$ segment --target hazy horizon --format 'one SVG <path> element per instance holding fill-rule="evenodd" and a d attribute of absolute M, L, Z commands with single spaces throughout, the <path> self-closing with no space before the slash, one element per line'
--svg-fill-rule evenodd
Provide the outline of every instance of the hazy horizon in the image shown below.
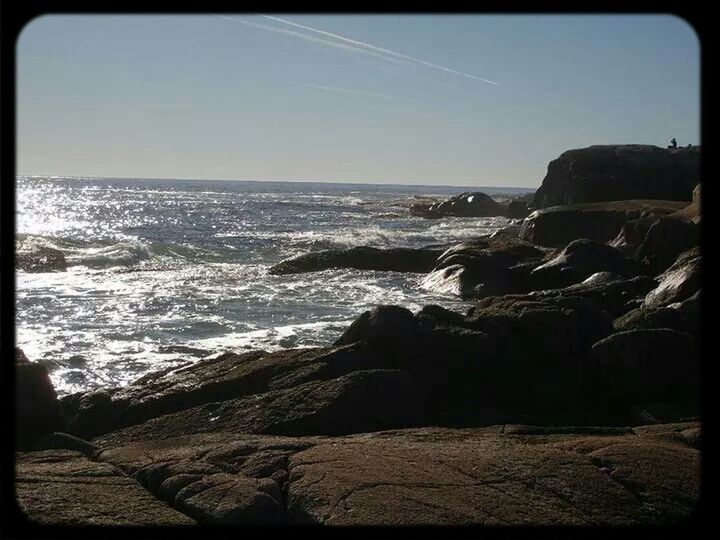
<path fill-rule="evenodd" d="M 660 15 L 288 15 L 48 15 L 32 20 L 17 42 L 17 176 L 35 176 L 332 183 L 456 187 L 537 188 L 550 162 L 566 150 L 600 144 L 650 144 L 665 147 L 674 136 L 680 145 L 699 144 L 699 45 L 692 28 L 678 17 Z"/>

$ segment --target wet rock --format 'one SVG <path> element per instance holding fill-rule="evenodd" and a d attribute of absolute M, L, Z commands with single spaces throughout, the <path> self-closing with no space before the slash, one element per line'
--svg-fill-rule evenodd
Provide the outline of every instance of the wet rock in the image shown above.
<path fill-rule="evenodd" d="M 45 246 L 35 246 L 31 249 L 16 251 L 15 258 L 15 267 L 20 270 L 33 273 L 63 271 L 67 270 L 67 263 L 63 252 L 59 250 Z"/>
<path fill-rule="evenodd" d="M 507 212 L 504 206 L 494 200 L 486 194 L 481 192 L 465 192 L 438 203 L 429 204 L 415 204 L 410 207 L 410 213 L 413 215 L 426 218 L 439 218 L 448 216 L 467 217 L 484 217 L 505 216 Z"/>
<path fill-rule="evenodd" d="M 173 345 L 169 346 L 163 346 L 159 347 L 158 352 L 161 354 L 184 354 L 196 357 L 203 357 L 208 355 L 212 352 L 205 349 L 200 349 L 198 348 L 180 345 Z"/>
<path fill-rule="evenodd" d="M 614 328 L 618 331 L 637 329 L 667 328 L 691 334 L 698 340 L 700 331 L 700 290 L 684 301 L 658 307 L 639 307 L 614 320 Z"/>
<path fill-rule="evenodd" d="M 675 262 L 664 272 L 657 277 L 659 283 L 658 287 L 650 291 L 643 302 L 643 307 L 659 307 L 686 300 L 695 294 L 701 287 L 701 266 L 702 260 L 700 248 L 696 247 L 679 255 Z"/>
<path fill-rule="evenodd" d="M 531 212 L 531 206 L 530 202 L 519 200 L 512 200 L 507 204 L 506 211 L 505 215 L 509 218 L 514 219 L 523 219 L 528 216 Z"/>
<path fill-rule="evenodd" d="M 656 219 L 649 228 L 642 242 L 634 253 L 633 258 L 649 266 L 653 274 L 657 275 L 670 267 L 679 255 L 699 245 L 700 241 L 699 227 L 693 223 L 670 217 Z"/>
<path fill-rule="evenodd" d="M 437 292 L 454 294 L 458 296 L 477 298 L 513 293 L 527 290 L 529 272 L 546 253 L 540 249 L 516 238 L 498 235 L 492 236 L 485 240 L 464 242 L 451 247 L 438 257 L 437 265 L 421 282 L 421 287 Z"/>
<path fill-rule="evenodd" d="M 596 145 L 585 148 L 566 151 L 548 165 L 547 173 L 535 195 L 533 205 L 538 208 L 568 204 L 635 199 L 650 199 L 680 201 L 690 201 L 692 193 L 700 175 L 700 147 L 689 148 L 663 149 L 652 145 Z"/>
<path fill-rule="evenodd" d="M 591 299 L 602 309 L 616 317 L 624 314 L 634 308 L 635 304 L 642 301 L 647 293 L 656 287 L 657 283 L 653 278 L 646 276 L 639 276 L 627 279 L 613 272 L 600 272 L 592 275 L 580 283 L 560 289 L 534 291 L 528 294 L 530 298 L 573 296 Z"/>
<path fill-rule="evenodd" d="M 38 363 L 26 362 L 15 363 L 15 382 L 16 396 L 15 400 L 16 414 L 16 448 L 21 450 L 30 448 L 43 434 L 55 431 L 62 431 L 65 427 L 61 416 L 56 393 L 51 382 L 46 368 Z"/>
<path fill-rule="evenodd" d="M 360 246 L 345 250 L 330 250 L 308 253 L 285 260 L 271 267 L 269 273 L 273 275 L 291 274 L 320 271 L 335 268 L 351 268 L 361 270 L 388 271 L 422 273 L 431 270 L 435 263 L 436 259 L 442 252 L 443 248 L 402 248 L 380 249 L 372 247 Z"/>
<path fill-rule="evenodd" d="M 29 360 L 23 351 L 19 347 L 15 347 L 15 363 L 29 363 Z"/>
<path fill-rule="evenodd" d="M 84 526 L 175 526 L 194 525 L 195 521 L 164 504 L 143 488 L 134 480 L 126 476 L 114 466 L 107 463 L 96 463 L 88 459 L 81 453 L 68 450 L 48 450 L 16 454 L 15 495 L 20 509 L 31 522 L 43 525 Z"/>
<path fill-rule="evenodd" d="M 624 256 L 617 250 L 607 245 L 585 239 L 572 241 L 559 254 L 530 272 L 530 284 L 535 289 L 554 289 L 576 284 L 599 272 L 613 272 L 625 278 L 632 278 L 643 274 L 647 272 L 646 268 L 639 263 Z"/>
<path fill-rule="evenodd" d="M 603 243 L 609 242 L 616 238 L 626 222 L 649 216 L 660 216 L 669 214 L 683 208 L 685 203 L 672 201 L 652 200 L 622 200 L 622 201 L 576 204 L 550 207 L 534 211 L 523 221 L 520 234 L 521 239 L 543 246 L 560 247 L 574 240 L 584 238 Z"/>
<path fill-rule="evenodd" d="M 94 459 L 97 449 L 92 443 L 69 434 L 60 432 L 46 433 L 36 441 L 32 449 L 34 451 L 52 450 L 59 449 L 70 450 L 82 453 L 90 459 Z"/>

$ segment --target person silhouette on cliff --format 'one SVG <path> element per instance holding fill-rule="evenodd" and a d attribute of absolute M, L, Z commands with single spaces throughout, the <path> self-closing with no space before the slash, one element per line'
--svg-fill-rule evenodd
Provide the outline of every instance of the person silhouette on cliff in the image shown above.
<path fill-rule="evenodd" d="M 671 141 L 671 148 L 677 148 L 677 143 L 675 138 L 674 137 Z"/>

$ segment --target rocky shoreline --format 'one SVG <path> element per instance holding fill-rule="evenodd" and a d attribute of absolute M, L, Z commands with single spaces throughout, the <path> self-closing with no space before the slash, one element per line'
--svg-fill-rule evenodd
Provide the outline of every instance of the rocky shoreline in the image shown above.
<path fill-rule="evenodd" d="M 691 174 L 685 162 L 666 175 L 663 160 L 689 159 L 675 151 L 633 146 L 574 150 L 554 161 L 524 221 L 492 235 L 450 246 L 382 250 L 365 247 L 303 255 L 276 265 L 270 272 L 285 274 L 339 267 L 424 273 L 423 286 L 460 295 L 475 302 L 466 314 L 428 305 L 416 313 L 389 304 L 361 314 L 333 344 L 324 347 L 211 355 L 185 366 L 147 375 L 127 386 L 57 397 L 45 369 L 16 351 L 17 416 L 16 493 L 20 509 L 32 521 L 44 524 L 84 525 L 303 524 L 354 525 L 611 525 L 676 523 L 692 516 L 699 497 L 701 431 L 700 414 L 700 209 L 699 170 L 687 192 L 678 189 L 678 174 Z M 645 184 L 657 190 L 617 200 L 614 186 L 606 200 L 578 201 L 576 184 L 603 177 L 610 185 L 641 167 L 646 159 Z M 475 196 L 462 193 L 452 204 L 434 203 L 429 215 L 469 215 L 457 203 Z M 656 193 L 676 194 L 662 183 L 671 182 L 680 200 L 660 200 Z M 591 166 L 558 166 L 571 158 Z M 571 204 L 550 207 L 556 195 Z M 563 185 L 565 194 L 551 195 Z"/>

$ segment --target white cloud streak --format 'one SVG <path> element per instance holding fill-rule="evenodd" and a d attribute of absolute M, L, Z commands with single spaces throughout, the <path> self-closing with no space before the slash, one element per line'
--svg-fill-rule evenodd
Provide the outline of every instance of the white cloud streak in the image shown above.
<path fill-rule="evenodd" d="M 417 58 L 373 45 L 372 44 L 351 39 L 344 36 L 303 25 L 277 17 L 261 14 L 257 14 L 263 17 L 270 20 L 320 34 L 352 45 L 363 50 L 367 50 L 386 55 L 392 58 L 407 60 L 424 66 L 487 83 L 492 85 L 499 86 L 499 83 L 478 77 L 472 74 L 455 70 L 442 66 Z"/>
<path fill-rule="evenodd" d="M 288 35 L 309 42 L 323 45 L 338 49 L 364 54 L 378 58 L 397 64 L 410 64 L 410 62 L 404 61 L 397 58 L 390 57 L 384 54 L 356 46 L 350 45 L 316 37 L 308 34 L 262 24 L 244 19 L 222 15 L 216 15 L 220 18 L 252 27 L 276 33 Z"/>

